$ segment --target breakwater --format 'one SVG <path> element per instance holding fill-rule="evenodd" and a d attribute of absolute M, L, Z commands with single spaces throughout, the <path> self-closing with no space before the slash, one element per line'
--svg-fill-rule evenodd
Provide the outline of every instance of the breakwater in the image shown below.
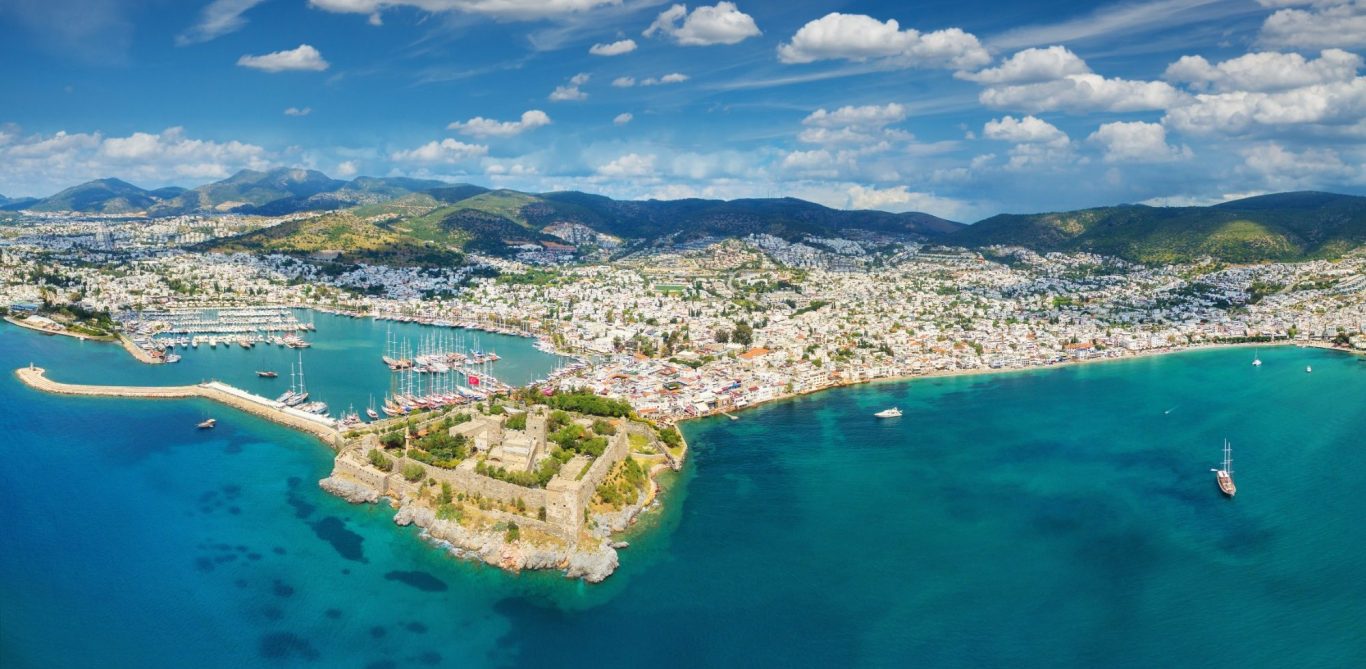
<path fill-rule="evenodd" d="M 16 376 L 26 385 L 42 391 L 56 394 L 96 397 L 163 399 L 205 398 L 315 436 L 334 448 L 338 447 L 341 438 L 334 421 L 301 411 L 216 381 L 180 386 L 121 386 L 70 384 L 54 381 L 46 377 L 46 369 L 31 365 L 16 370 Z"/>

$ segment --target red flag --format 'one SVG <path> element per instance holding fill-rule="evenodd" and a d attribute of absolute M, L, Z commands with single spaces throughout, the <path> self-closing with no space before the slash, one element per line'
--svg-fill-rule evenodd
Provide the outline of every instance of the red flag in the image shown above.
<path fill-rule="evenodd" d="M 468 375 L 468 382 L 470 386 L 478 386 L 480 382 L 479 377 L 472 375 Z"/>

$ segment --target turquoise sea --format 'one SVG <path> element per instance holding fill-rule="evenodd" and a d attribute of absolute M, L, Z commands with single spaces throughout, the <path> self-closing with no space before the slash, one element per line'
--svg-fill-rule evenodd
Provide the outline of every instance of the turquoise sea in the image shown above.
<path fill-rule="evenodd" d="M 644 520 L 614 577 L 594 587 L 546 573 L 514 575 L 452 559 L 390 521 L 391 510 L 351 506 L 320 491 L 315 482 L 330 470 L 330 452 L 313 439 L 202 401 L 148 402 L 47 396 L 23 387 L 6 371 L 0 383 L 0 667 L 247 667 L 695 666 L 704 665 L 988 667 L 1366 667 L 1366 531 L 1359 494 L 1366 489 L 1366 362 L 1335 352 L 1281 347 L 1261 350 L 1261 369 L 1246 349 L 1208 351 L 1032 372 L 880 384 L 837 390 L 684 426 L 694 454 L 684 473 L 668 480 L 667 506 Z M 248 386 L 260 352 L 192 351 L 179 368 L 137 366 L 120 349 L 2 327 L 0 369 L 38 362 L 57 380 L 163 384 L 211 376 Z M 384 391 L 387 373 L 373 357 L 383 345 L 384 324 L 319 318 L 315 348 L 304 353 L 311 387 L 336 407 Z M 520 341 L 484 342 L 525 374 L 539 377 L 555 363 Z M 1222 499 L 1211 475 L 1225 437 L 1233 441 L 1239 496 Z M 212 433 L 192 427 L 208 412 L 221 420 Z M 871 413 L 896 404 L 905 416 L 878 421 Z"/>

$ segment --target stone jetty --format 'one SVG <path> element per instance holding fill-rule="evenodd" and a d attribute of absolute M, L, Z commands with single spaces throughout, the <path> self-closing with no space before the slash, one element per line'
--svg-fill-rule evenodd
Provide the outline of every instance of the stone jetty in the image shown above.
<path fill-rule="evenodd" d="M 206 398 L 291 428 L 312 434 L 336 449 L 341 442 L 341 436 L 332 419 L 317 416 L 215 381 L 192 385 L 176 386 L 115 386 L 70 384 L 53 381 L 45 376 L 45 369 L 31 365 L 16 370 L 16 375 L 24 384 L 39 390 L 56 394 L 84 396 L 153 399 Z"/>

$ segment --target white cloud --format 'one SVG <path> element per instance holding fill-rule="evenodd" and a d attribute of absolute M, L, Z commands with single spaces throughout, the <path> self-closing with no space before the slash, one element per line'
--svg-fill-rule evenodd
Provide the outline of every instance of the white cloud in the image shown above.
<path fill-rule="evenodd" d="M 457 121 L 448 125 L 448 129 L 459 131 L 464 134 L 480 138 L 513 136 L 523 132 L 550 124 L 552 119 L 542 110 L 528 110 L 522 114 L 519 121 L 500 121 L 479 117 L 475 117 L 463 122 Z"/>
<path fill-rule="evenodd" d="M 953 214 L 941 213 L 935 215 L 957 215 L 963 208 L 963 203 L 956 200 L 939 197 L 929 193 L 913 192 L 903 185 L 882 189 L 854 184 L 847 188 L 848 198 L 846 209 L 870 209 L 897 212 L 917 211 L 926 212 L 954 212 Z"/>
<path fill-rule="evenodd" d="M 805 125 L 819 127 L 853 127 L 863 129 L 875 129 L 904 120 L 907 116 L 907 110 L 903 105 L 894 103 L 883 105 L 845 106 L 832 111 L 821 108 L 811 113 L 801 122 Z"/>
<path fill-rule="evenodd" d="M 641 86 L 651 86 L 686 82 L 689 78 L 687 75 L 679 73 L 669 73 L 657 78 L 651 77 L 643 79 L 639 82 Z"/>
<path fill-rule="evenodd" d="M 213 0 L 201 10 L 198 21 L 185 32 L 176 37 L 176 43 L 183 46 L 212 40 L 222 35 L 237 31 L 247 24 L 242 15 L 265 0 Z"/>
<path fill-rule="evenodd" d="M 1187 83 L 1196 90 L 1231 91 L 1276 91 L 1317 84 L 1349 81 L 1354 79 L 1363 62 L 1360 56 L 1338 49 L 1326 49 L 1315 59 L 1308 59 L 1297 53 L 1260 52 L 1248 54 L 1212 65 L 1201 56 L 1184 56 L 1166 69 L 1165 78 L 1170 81 Z"/>
<path fill-rule="evenodd" d="M 610 43 L 596 43 L 589 49 L 589 53 L 593 55 L 604 56 L 613 56 L 622 55 L 636 50 L 637 45 L 633 39 L 624 39 Z"/>
<path fill-rule="evenodd" d="M 1359 162 L 1345 161 L 1337 151 L 1325 148 L 1313 148 L 1297 152 L 1274 142 L 1270 142 L 1242 149 L 1244 164 L 1239 170 L 1244 174 L 1258 178 L 1272 189 L 1289 189 L 1315 187 L 1325 183 L 1366 184 L 1366 166 Z"/>
<path fill-rule="evenodd" d="M 1166 83 L 1108 78 L 1095 74 L 1070 74 L 1060 79 L 1044 82 L 990 87 L 981 92 L 978 99 L 986 106 L 999 109 L 1013 109 L 1027 112 L 1062 111 L 1077 113 L 1100 111 L 1120 112 L 1166 109 L 1186 101 L 1186 95 Z"/>
<path fill-rule="evenodd" d="M 891 19 L 883 22 L 866 15 L 831 13 L 806 24 L 786 43 L 779 46 L 778 52 L 781 62 L 793 64 L 838 59 L 860 61 L 883 59 L 905 67 L 945 67 L 962 70 L 974 69 L 990 62 L 990 56 L 974 35 L 957 28 L 951 28 L 923 34 L 913 29 L 901 30 L 897 20 Z"/>
<path fill-rule="evenodd" d="M 609 177 L 634 177 L 649 176 L 654 173 L 656 156 L 651 154 L 644 155 L 635 153 L 628 153 L 597 167 L 596 174 Z"/>
<path fill-rule="evenodd" d="M 671 36 L 678 44 L 687 46 L 730 45 L 761 34 L 752 17 L 740 11 L 734 2 L 720 2 L 714 6 L 700 6 L 689 13 L 685 4 L 676 4 L 658 15 L 656 19 L 642 34 L 648 38 L 659 32 Z"/>
<path fill-rule="evenodd" d="M 287 107 L 283 113 L 288 116 L 300 117 L 309 115 L 312 111 L 310 107 Z"/>
<path fill-rule="evenodd" d="M 628 124 L 634 119 L 633 114 L 628 112 L 624 112 L 617 115 L 613 120 L 614 125 L 618 125 L 619 126 Z"/>
<path fill-rule="evenodd" d="M 808 177 L 832 178 L 837 177 L 839 173 L 834 155 L 830 151 L 822 149 L 807 151 L 792 151 L 785 154 L 779 166 L 785 171 Z"/>
<path fill-rule="evenodd" d="M 359 170 L 357 162 L 348 160 L 340 162 L 333 170 L 334 176 L 341 178 L 350 178 L 356 176 Z"/>
<path fill-rule="evenodd" d="M 253 55 L 244 55 L 236 62 L 240 66 L 275 73 L 286 71 L 322 71 L 328 69 L 329 63 L 323 58 L 318 50 L 307 44 L 303 44 L 292 50 L 279 51 L 257 56 Z"/>
<path fill-rule="evenodd" d="M 610 84 L 614 87 L 625 88 L 635 86 L 636 82 L 635 78 L 628 76 L 622 76 L 614 79 Z"/>
<path fill-rule="evenodd" d="M 552 101 L 581 101 L 587 99 L 588 94 L 583 92 L 580 87 L 590 79 L 590 75 L 585 73 L 580 73 L 571 77 L 568 84 L 557 86 L 548 97 Z"/>
<path fill-rule="evenodd" d="M 1046 48 L 1032 48 L 1019 51 L 996 67 L 984 69 L 974 73 L 960 71 L 954 75 L 958 78 L 992 85 L 1033 83 L 1058 80 L 1068 75 L 1090 73 L 1090 69 L 1082 59 L 1063 46 L 1051 46 Z"/>
<path fill-rule="evenodd" d="M 1070 138 L 1061 130 L 1037 117 L 1027 116 L 1018 119 L 1012 116 L 988 121 L 983 127 L 983 137 L 990 139 L 1009 142 L 1013 144 L 1009 152 L 1008 169 L 1016 170 L 1033 166 L 1056 167 L 1073 157 Z"/>
<path fill-rule="evenodd" d="M 393 152 L 390 157 L 394 162 L 434 163 L 453 163 L 475 157 L 487 155 L 488 147 L 484 145 L 468 144 L 453 139 L 447 138 L 440 141 L 433 141 L 411 150 L 402 150 Z"/>
<path fill-rule="evenodd" d="M 798 136 L 799 141 L 812 144 L 833 145 L 870 145 L 882 142 L 881 151 L 890 148 L 889 141 L 909 140 L 913 137 L 905 131 L 885 128 L 886 126 L 904 120 L 908 114 L 906 108 L 897 102 L 884 105 L 847 106 L 831 111 L 821 108 L 808 115 L 802 122 L 806 127 Z"/>
<path fill-rule="evenodd" d="M 1308 49 L 1336 48 L 1353 48 L 1366 46 L 1366 0 L 1321 0 L 1317 2 L 1295 2 L 1261 3 L 1265 5 L 1312 5 L 1309 9 L 1289 8 L 1278 10 L 1266 19 L 1259 34 L 1258 42 L 1266 46 Z"/>
<path fill-rule="evenodd" d="M 190 138 L 182 128 L 172 127 L 159 133 L 135 132 L 127 136 L 107 137 L 100 133 L 70 133 L 62 131 L 49 135 L 22 136 L 18 134 L 2 133 L 6 141 L 0 141 L 0 180 L 10 191 L 16 188 L 30 193 L 46 195 L 79 182 L 113 175 L 137 183 L 163 185 L 185 179 L 222 178 L 241 168 L 264 169 L 272 163 L 271 156 L 260 146 L 238 141 L 222 142 Z"/>
<path fill-rule="evenodd" d="M 1187 133 L 1236 135 L 1286 129 L 1293 126 L 1305 126 L 1321 134 L 1363 137 L 1366 133 L 1366 77 L 1358 77 L 1350 81 L 1319 84 L 1277 92 L 1236 91 L 1225 93 L 1196 95 L 1192 103 L 1169 110 L 1162 120 L 1165 125 Z"/>
<path fill-rule="evenodd" d="M 429 12 L 459 12 L 512 20 L 534 20 L 559 17 L 579 12 L 584 12 L 600 7 L 620 4 L 622 0 L 309 0 L 309 5 L 324 10 L 341 13 L 354 13 L 371 15 L 371 22 L 383 10 L 395 7 L 412 7 Z"/>
<path fill-rule="evenodd" d="M 1141 122 L 1113 122 L 1102 125 L 1088 137 L 1087 141 L 1103 148 L 1105 162 L 1152 163 L 1167 162 L 1189 158 L 1193 155 L 1189 147 L 1175 147 L 1167 144 L 1166 131 L 1162 124 Z"/>
<path fill-rule="evenodd" d="M 1020 144 L 1024 143 L 1066 145 L 1070 140 L 1065 133 L 1053 125 L 1034 116 L 1027 116 L 1018 119 L 1012 116 L 1006 116 L 1002 118 L 989 121 L 984 125 L 983 134 L 986 138 Z"/>

